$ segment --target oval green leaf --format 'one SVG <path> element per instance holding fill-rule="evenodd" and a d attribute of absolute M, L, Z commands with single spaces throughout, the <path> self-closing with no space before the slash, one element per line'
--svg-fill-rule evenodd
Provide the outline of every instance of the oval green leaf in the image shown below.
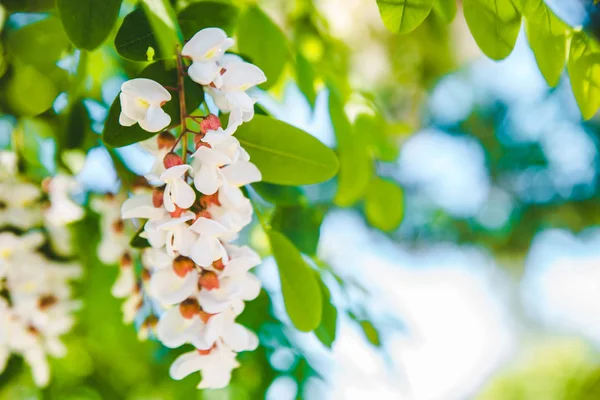
<path fill-rule="evenodd" d="M 142 61 L 157 60 L 165 58 L 160 49 L 155 35 L 148 19 L 143 9 L 139 8 L 126 15 L 117 33 L 114 43 L 118 54 L 127 59 L 134 61 Z M 148 56 L 152 53 L 152 59 Z"/>
<path fill-rule="evenodd" d="M 277 263 L 280 277 L 285 308 L 293 324 L 298 330 L 306 332 L 312 331 L 319 326 L 322 316 L 322 299 L 321 290 L 314 273 L 303 259 L 300 253 L 286 237 L 277 231 L 269 231 L 268 235 L 274 257 Z"/>
<path fill-rule="evenodd" d="M 477 44 L 484 54 L 490 58 L 496 60 L 500 60 L 506 58 L 513 50 L 520 29 L 521 21 L 521 15 L 511 0 L 463 0 L 463 12 L 470 31 Z"/>
<path fill-rule="evenodd" d="M 218 27 L 222 29 L 230 35 L 234 33 L 239 14 L 238 8 L 231 4 L 211 1 L 202 1 L 204 2 L 193 3 L 181 10 L 178 14 L 177 18 L 185 40 L 189 40 L 194 34 L 203 29 L 209 27 Z"/>
<path fill-rule="evenodd" d="M 338 177 L 338 186 L 336 194 L 334 198 L 334 203 L 341 207 L 350 207 L 362 198 L 373 175 L 373 161 L 370 152 L 370 147 L 366 141 L 375 133 L 354 129 L 359 127 L 351 125 L 346 115 L 341 101 L 335 91 L 331 90 L 329 98 L 329 106 L 331 118 L 337 141 L 337 149 L 340 165 Z"/>
<path fill-rule="evenodd" d="M 128 127 L 120 125 L 119 120 L 121 109 L 120 99 L 117 95 L 111 106 L 102 133 L 104 142 L 114 147 L 120 147 L 135 143 L 150 138 L 157 133 L 148 132 L 140 128 L 138 124 Z M 160 61 L 148 66 L 137 76 L 154 80 L 164 86 L 173 87 L 177 87 L 177 70 L 164 62 Z M 204 99 L 204 94 L 201 86 L 195 83 L 186 77 L 184 81 L 186 106 L 188 114 L 192 112 L 201 104 Z M 177 92 L 171 92 L 172 99 L 163 106 L 163 110 L 171 116 L 171 125 L 174 126 L 180 124 L 180 110 Z"/>
<path fill-rule="evenodd" d="M 569 72 L 573 93 L 581 111 L 584 119 L 589 119 L 593 117 L 600 106 L 600 53 L 594 53 L 585 55 L 574 60 L 569 60 Z"/>
<path fill-rule="evenodd" d="M 415 29 L 424 21 L 431 11 L 433 6 L 434 0 L 377 0 L 378 7 L 385 26 L 391 31 L 403 34 L 408 33 Z"/>
<path fill-rule="evenodd" d="M 321 290 L 322 298 L 322 318 L 321 322 L 314 332 L 318 339 L 327 347 L 331 349 L 336 338 L 337 324 L 337 317 L 338 313 L 336 308 L 331 302 L 331 295 L 329 289 L 319 277 L 318 280 Z"/>
<path fill-rule="evenodd" d="M 56 5 L 65 30 L 72 43 L 77 47 L 87 50 L 92 50 L 100 46 L 107 37 L 115 23 L 117 19 L 122 0 L 56 0 Z"/>
<path fill-rule="evenodd" d="M 250 6 L 240 18 L 238 25 L 237 39 L 239 52 L 253 63 L 262 69 L 268 80 L 263 84 L 259 86 L 266 90 L 277 82 L 283 71 L 288 58 L 288 45 L 286 37 L 278 26 L 258 7 Z"/>
<path fill-rule="evenodd" d="M 568 26 L 557 17 L 542 0 L 529 0 L 523 8 L 523 13 L 526 23 L 526 31 L 529 43 L 541 72 L 549 86 L 553 87 L 557 85 L 565 65 L 566 58 L 567 32 Z"/>
<path fill-rule="evenodd" d="M 396 229 L 400 224 L 404 215 L 404 202 L 402 189 L 397 184 L 380 178 L 376 178 L 370 183 L 365 200 L 365 214 L 370 224 L 384 231 L 390 232 Z"/>
<path fill-rule="evenodd" d="M 435 12 L 442 17 L 443 20 L 447 23 L 452 22 L 455 17 L 457 10 L 456 0 L 434 0 L 434 4 L 433 7 Z"/>
<path fill-rule="evenodd" d="M 253 163 L 257 165 L 262 174 L 263 181 L 277 184 L 294 186 L 321 183 L 334 177 L 338 169 L 338 161 L 335 153 L 310 134 L 281 121 L 262 115 L 255 115 L 253 119 L 239 127 L 235 135 L 250 156 Z"/>

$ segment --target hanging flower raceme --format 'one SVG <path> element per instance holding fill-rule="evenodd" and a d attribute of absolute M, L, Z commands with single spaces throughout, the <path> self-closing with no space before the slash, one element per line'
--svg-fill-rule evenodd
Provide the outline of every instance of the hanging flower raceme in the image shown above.
<path fill-rule="evenodd" d="M 6 212 L 14 212 L 13 219 L 3 217 L 0 229 L 0 372 L 4 370 L 11 353 L 22 357 L 31 368 L 35 383 L 39 386 L 48 385 L 50 374 L 47 356 L 60 357 L 67 351 L 61 340 L 61 336 L 69 331 L 74 323 L 73 311 L 81 305 L 73 300 L 69 281 L 79 277 L 81 268 L 73 263 L 51 261 L 48 257 L 48 246 L 44 246 L 51 236 L 57 234 L 56 242 L 65 238 L 66 224 L 82 217 L 82 209 L 68 197 L 68 191 L 74 186 L 74 181 L 66 176 L 54 178 L 44 183 L 44 191 L 34 184 L 25 182 L 19 175 L 15 155 L 10 152 L 0 152 L 0 196 L 5 205 Z M 70 246 L 57 246 L 67 256 Z M 10 189 L 14 198 L 9 202 L 4 200 L 10 198 Z"/>
<path fill-rule="evenodd" d="M 144 142 L 143 147 L 156 159 L 146 176 L 153 188 L 134 192 L 121 206 L 121 218 L 133 220 L 138 231 L 136 240 L 147 240 L 146 247 L 140 250 L 142 270 L 138 277 L 134 268 L 121 270 L 115 295 L 128 295 L 125 310 L 128 320 L 138 320 L 141 336 L 153 335 L 170 349 L 189 344 L 196 349 L 181 356 L 171 366 L 170 374 L 173 379 L 180 379 L 194 372 L 202 372 L 201 388 L 220 388 L 228 385 L 232 370 L 239 365 L 236 359 L 237 352 L 253 350 L 259 345 L 255 334 L 235 321 L 244 308 L 244 303 L 257 297 L 260 291 L 260 281 L 249 271 L 261 262 L 259 256 L 247 246 L 232 244 L 242 229 L 252 221 L 253 208 L 240 187 L 261 180 L 261 174 L 233 134 L 239 126 L 254 116 L 254 101 L 245 91 L 267 80 L 261 69 L 225 52 L 235 43 L 220 28 L 209 28 L 199 31 L 183 48 L 177 65 L 180 81 L 186 72 L 181 56 L 192 60 L 187 73 L 193 81 L 203 85 L 221 111 L 230 114 L 228 127 L 224 130 L 217 115 L 191 116 L 185 114 L 185 103 L 180 103 L 182 125 L 177 138 L 171 133 L 163 130 L 170 122 L 165 118 L 155 124 L 161 102 L 171 99 L 158 83 L 134 80 L 123 85 L 121 96 L 123 126 L 139 122 L 141 127 L 149 131 L 162 130 L 157 136 Z M 200 124 L 200 131 L 190 131 L 184 122 L 189 119 Z M 115 254 L 124 250 L 113 244 Z M 194 134 L 194 140 L 188 142 L 188 134 Z M 146 129 L 149 121 L 154 129 Z"/>

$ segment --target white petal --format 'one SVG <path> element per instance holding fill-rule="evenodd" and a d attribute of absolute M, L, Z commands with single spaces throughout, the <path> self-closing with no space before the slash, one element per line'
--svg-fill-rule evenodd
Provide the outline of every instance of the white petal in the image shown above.
<path fill-rule="evenodd" d="M 175 380 L 180 380 L 192 373 L 199 371 L 204 368 L 208 366 L 208 361 L 207 357 L 202 356 L 196 351 L 192 351 L 181 355 L 174 361 L 170 368 L 169 373 L 170 377 Z"/>
<path fill-rule="evenodd" d="M 118 277 L 111 289 L 111 293 L 114 297 L 118 298 L 122 298 L 126 297 L 132 293 L 134 289 L 136 284 L 136 280 L 135 273 L 132 266 L 120 268 Z"/>
<path fill-rule="evenodd" d="M 121 112 L 119 117 L 119 121 L 120 125 L 125 126 L 130 126 L 134 125 L 137 121 L 130 118 L 123 112 Z"/>
<path fill-rule="evenodd" d="M 227 232 L 227 229 L 221 224 L 211 219 L 203 217 L 199 217 L 190 227 L 190 229 L 202 235 L 211 236 L 217 236 Z"/>
<path fill-rule="evenodd" d="M 182 278 L 175 274 L 172 268 L 164 268 L 153 273 L 150 280 L 148 289 L 152 296 L 157 298 L 163 305 L 171 305 L 179 303 L 191 296 L 198 290 L 197 287 L 198 275 L 196 271 L 191 271 Z"/>
<path fill-rule="evenodd" d="M 190 251 L 190 256 L 194 262 L 202 267 L 207 267 L 220 258 L 223 253 L 220 249 L 224 250 L 218 239 L 205 235 L 201 235 L 196 241 Z"/>
<path fill-rule="evenodd" d="M 246 62 L 232 62 L 227 65 L 226 71 L 223 75 L 223 82 L 222 89 L 228 91 L 244 91 L 253 86 L 266 82 L 267 78 L 261 69 L 254 65 Z"/>
<path fill-rule="evenodd" d="M 167 347 L 172 348 L 178 347 L 190 341 L 192 337 L 202 334 L 204 323 L 196 316 L 191 319 L 185 319 L 181 314 L 178 307 L 174 307 L 167 310 L 159 319 L 156 329 L 158 339 Z"/>
<path fill-rule="evenodd" d="M 192 170 L 191 166 L 187 164 L 184 164 L 171 167 L 161 174 L 160 178 L 163 182 L 167 182 L 175 179 L 179 179 L 187 172 Z"/>
<path fill-rule="evenodd" d="M 190 57 L 195 61 L 200 61 L 217 60 L 223 56 L 224 52 L 234 44 L 233 40 L 227 37 L 227 35 L 222 29 L 214 27 L 203 29 L 198 32 L 186 43 L 182 49 L 182 55 Z"/>
<path fill-rule="evenodd" d="M 122 125 L 126 125 L 121 122 L 121 116 L 123 115 L 134 123 L 144 118 L 145 118 L 147 107 L 148 109 L 148 104 L 142 101 L 139 101 L 139 99 L 136 95 L 123 92 L 121 92 L 119 96 L 121 105 L 121 110 L 120 122 Z M 125 119 L 124 122 L 128 122 Z"/>
<path fill-rule="evenodd" d="M 233 323 L 228 329 L 223 332 L 223 339 L 226 344 L 233 350 L 237 352 L 246 351 L 251 351 L 256 349 L 258 345 L 258 339 L 255 334 L 243 326 L 237 323 Z"/>
<path fill-rule="evenodd" d="M 255 276 L 251 274 L 247 274 L 246 278 L 241 290 L 240 295 L 241 299 L 248 301 L 255 299 L 260 293 L 261 287 L 260 280 Z"/>
<path fill-rule="evenodd" d="M 162 208 L 157 208 L 153 206 L 152 198 L 152 194 L 138 194 L 140 195 L 135 195 L 127 199 L 123 204 L 121 210 L 121 215 L 123 219 L 138 218 L 151 219 L 160 218 L 166 214 Z"/>
<path fill-rule="evenodd" d="M 222 168 L 223 175 L 228 183 L 235 186 L 242 186 L 253 182 L 257 182 L 261 180 L 262 176 L 259 170 L 253 163 L 249 162 L 239 161 L 238 163 L 226 166 L 227 167 Z"/>
<path fill-rule="evenodd" d="M 137 98 L 142 99 L 147 102 L 154 105 L 160 105 L 160 103 L 171 100 L 171 95 L 164 87 L 157 82 L 153 80 L 145 78 L 137 78 L 124 82 L 121 87 L 122 92 Z"/>
<path fill-rule="evenodd" d="M 202 164 L 213 166 L 222 166 L 231 163 L 231 159 L 227 155 L 213 149 L 203 146 L 198 149 L 192 156 L 196 161 L 196 159 L 202 162 Z"/>
<path fill-rule="evenodd" d="M 46 386 L 49 382 L 50 375 L 49 366 L 45 356 L 41 348 L 36 346 L 36 347 L 28 350 L 23 354 L 24 358 L 27 363 L 31 368 L 33 376 L 34 381 L 37 386 L 42 387 Z"/>
<path fill-rule="evenodd" d="M 205 62 L 197 61 L 192 63 L 188 70 L 188 74 L 193 81 L 202 85 L 209 85 L 218 75 L 219 77 L 221 67 L 217 63 L 213 61 L 209 61 Z"/>
<path fill-rule="evenodd" d="M 174 212 L 176 209 L 175 204 L 171 195 L 172 186 L 172 182 L 168 182 L 165 187 L 163 194 L 163 205 L 165 209 L 169 212 Z"/>
<path fill-rule="evenodd" d="M 173 182 L 171 188 L 171 195 L 175 203 L 181 208 L 186 209 L 192 206 L 196 198 L 196 195 L 193 189 L 182 179 L 178 179 Z"/>
<path fill-rule="evenodd" d="M 141 128 L 149 132 L 158 132 L 162 130 L 168 126 L 171 121 L 171 117 L 158 105 L 152 105 L 147 109 L 145 118 L 138 121 Z"/>
<path fill-rule="evenodd" d="M 201 165 L 198 169 L 197 167 L 194 177 L 194 185 L 198 191 L 206 195 L 210 195 L 215 193 L 219 188 L 222 184 L 222 175 L 219 168 L 214 166 L 206 165 Z"/>

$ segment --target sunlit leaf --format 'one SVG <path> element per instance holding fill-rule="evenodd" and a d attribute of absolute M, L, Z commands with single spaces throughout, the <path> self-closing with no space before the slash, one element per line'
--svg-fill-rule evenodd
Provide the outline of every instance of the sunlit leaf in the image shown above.
<path fill-rule="evenodd" d="M 303 204 L 307 202 L 307 200 L 301 188 L 293 186 L 278 185 L 260 181 L 252 184 L 252 188 L 265 200 L 273 204 L 285 206 L 291 206 Z"/>
<path fill-rule="evenodd" d="M 367 141 L 372 133 L 353 129 L 344 111 L 341 101 L 334 91 L 330 92 L 329 102 L 331 118 L 337 140 L 337 151 L 340 164 L 340 168 L 338 176 L 338 186 L 334 201 L 337 206 L 347 207 L 352 205 L 362 198 L 374 172 L 373 162 Z"/>
<path fill-rule="evenodd" d="M 171 59 L 175 57 L 177 48 L 183 45 L 183 37 L 179 28 L 174 10 L 169 0 L 142 0 L 141 5 L 147 17 L 161 53 L 167 59 Z"/>
<path fill-rule="evenodd" d="M 446 23 L 452 22 L 456 15 L 457 9 L 456 0 L 434 0 L 434 4 L 433 7 L 436 13 L 441 16 Z"/>
<path fill-rule="evenodd" d="M 274 257 L 277 262 L 284 300 L 285 308 L 293 324 L 298 330 L 307 332 L 313 330 L 319 326 L 322 316 L 322 299 L 321 290 L 313 272 L 303 259 L 300 253 L 286 237 L 277 231 L 269 231 L 268 235 Z"/>
<path fill-rule="evenodd" d="M 155 135 L 157 133 L 148 132 L 140 128 L 138 124 L 128 127 L 120 125 L 119 118 L 121 107 L 119 96 L 117 96 L 111 105 L 102 133 L 104 142 L 115 147 L 121 147 L 147 139 Z M 177 87 L 177 72 L 176 68 L 172 68 L 161 60 L 146 67 L 138 76 L 154 80 L 167 87 Z M 188 114 L 197 108 L 202 102 L 204 98 L 204 94 L 201 86 L 196 84 L 189 79 L 189 77 L 185 77 L 184 82 L 186 106 Z M 171 92 L 172 99 L 163 106 L 163 110 L 171 116 L 171 126 L 180 124 L 180 112 L 179 101 L 177 92 Z"/>
<path fill-rule="evenodd" d="M 283 71 L 288 58 L 288 45 L 287 40 L 280 28 L 259 8 L 255 6 L 249 6 L 241 16 L 238 24 L 237 39 L 239 52 L 253 63 L 262 69 L 267 78 L 267 82 L 261 85 L 262 88 L 266 89 L 274 85 L 279 79 Z"/>
<path fill-rule="evenodd" d="M 377 347 L 381 346 L 381 342 L 379 333 L 372 323 L 366 320 L 358 321 L 358 322 L 365 336 L 370 343 Z"/>
<path fill-rule="evenodd" d="M 380 178 L 376 178 L 368 185 L 365 201 L 365 214 L 370 224 L 384 231 L 392 231 L 396 229 L 402 221 L 404 214 L 404 202 L 402 189 L 395 183 Z"/>
<path fill-rule="evenodd" d="M 67 34 L 75 46 L 81 48 L 88 50 L 92 50 L 99 46 L 107 37 L 115 23 L 123 0 L 56 0 L 56 5 L 65 30 Z"/>
<path fill-rule="evenodd" d="M 315 334 L 317 337 L 326 347 L 331 348 L 336 338 L 337 324 L 337 317 L 338 313 L 336 308 L 331 301 L 331 294 L 328 287 L 319 278 L 319 284 L 321 289 L 323 310 L 322 313 L 322 319 L 320 325 L 315 330 Z"/>
<path fill-rule="evenodd" d="M 526 29 L 528 40 L 536 59 L 538 65 L 545 79 L 550 86 L 556 86 L 558 82 L 565 65 L 566 58 L 567 32 L 568 27 L 549 9 L 542 0 L 527 0 L 522 10 L 526 23 Z"/>
<path fill-rule="evenodd" d="M 319 183 L 329 180 L 336 174 L 338 167 L 338 162 L 334 152 L 308 133 L 283 122 L 266 116 L 256 115 L 251 121 L 242 125 L 237 131 L 235 135 L 261 172 L 263 180 L 270 183 L 295 186 Z"/>
<path fill-rule="evenodd" d="M 325 209 L 317 206 L 297 205 L 288 206 L 282 205 L 278 205 L 272 217 L 271 223 L 274 229 L 281 232 L 288 237 L 300 251 L 308 255 L 315 255 L 320 237 L 320 229 L 325 213 Z"/>
<path fill-rule="evenodd" d="M 580 57 L 572 61 L 570 59 L 569 72 L 573 92 L 583 116 L 584 119 L 589 119 L 594 116 L 600 105 L 600 53 L 595 53 Z"/>
<path fill-rule="evenodd" d="M 234 33 L 238 18 L 239 11 L 238 8 L 231 4 L 220 2 L 208 1 L 204 1 L 191 4 L 180 11 L 177 16 L 185 40 L 189 40 L 193 35 L 202 29 L 209 27 L 218 27 L 224 30 L 230 35 Z"/>
<path fill-rule="evenodd" d="M 300 51 L 298 51 L 296 57 L 296 78 L 298 87 L 304 95 L 311 106 L 314 107 L 317 96 L 315 86 L 315 76 L 313 67 L 309 61 L 304 57 Z"/>
<path fill-rule="evenodd" d="M 377 0 L 378 7 L 385 26 L 391 31 L 403 34 L 411 32 L 421 24 L 429 14 L 433 6 L 434 0 Z"/>
<path fill-rule="evenodd" d="M 520 29 L 521 21 L 521 15 L 511 0 L 463 0 L 463 10 L 466 21 L 471 32 L 477 44 L 484 54 L 495 60 L 500 60 L 505 58 L 512 52 Z"/>
<path fill-rule="evenodd" d="M 170 56 L 162 53 L 158 46 L 158 42 L 155 36 L 149 21 L 144 11 L 140 7 L 127 15 L 124 19 L 117 33 L 114 43 L 118 54 L 127 59 L 135 61 L 148 61 L 148 49 L 153 48 L 153 59 L 158 60 Z"/>
<path fill-rule="evenodd" d="M 37 116 L 50 108 L 59 92 L 58 88 L 50 77 L 37 70 L 35 67 L 25 64 L 13 60 L 13 67 L 11 73 L 3 87 L 3 93 L 9 107 L 15 114 L 25 116 Z M 35 92 L 34 96 L 30 95 Z"/>

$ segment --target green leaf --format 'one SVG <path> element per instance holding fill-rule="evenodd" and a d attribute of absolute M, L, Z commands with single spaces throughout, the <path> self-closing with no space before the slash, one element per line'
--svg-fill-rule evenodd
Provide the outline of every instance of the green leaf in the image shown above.
<path fill-rule="evenodd" d="M 348 207 L 352 205 L 362 198 L 373 175 L 374 171 L 373 161 L 369 149 L 367 141 L 370 133 L 353 129 L 344 111 L 341 101 L 335 91 L 331 90 L 329 98 L 329 107 L 332 121 L 338 144 L 338 155 L 340 164 L 340 168 L 338 176 L 338 186 L 336 194 L 334 198 L 334 203 L 341 207 Z"/>
<path fill-rule="evenodd" d="M 336 338 L 337 322 L 337 317 L 338 313 L 336 308 L 331 302 L 331 295 L 327 286 L 319 278 L 319 282 L 321 289 L 323 311 L 322 309 L 322 319 L 320 325 L 315 330 L 315 334 L 320 341 L 327 347 L 331 349 Z"/>
<path fill-rule="evenodd" d="M 402 189 L 397 184 L 380 178 L 375 178 L 370 184 L 367 190 L 365 201 L 365 214 L 370 224 L 384 231 L 394 231 L 400 224 L 404 215 L 404 202 Z"/>
<path fill-rule="evenodd" d="M 505 58 L 512 52 L 520 29 L 521 21 L 521 15 L 511 0 L 463 0 L 463 10 L 466 21 L 471 32 L 477 44 L 484 54 L 490 58 L 496 60 L 500 60 Z"/>
<path fill-rule="evenodd" d="M 93 134 L 91 130 L 91 122 L 88 111 L 80 98 L 72 105 L 67 121 L 65 132 L 65 137 L 60 142 L 61 147 L 65 149 L 78 149 L 85 146 L 84 151 L 95 145 Z"/>
<path fill-rule="evenodd" d="M 307 200 L 301 188 L 293 186 L 287 186 L 272 184 L 265 182 L 256 182 L 251 185 L 254 190 L 265 200 L 273 204 L 285 206 L 292 206 L 306 203 Z"/>
<path fill-rule="evenodd" d="M 434 0 L 433 8 L 436 13 L 441 16 L 443 20 L 447 23 L 452 22 L 455 17 L 457 11 L 456 0 Z"/>
<path fill-rule="evenodd" d="M 320 229 L 326 210 L 322 207 L 315 206 L 297 205 L 288 206 L 278 205 L 272 217 L 271 223 L 273 228 L 287 236 L 301 252 L 312 256 L 316 254 L 320 235 Z"/>
<path fill-rule="evenodd" d="M 288 58 L 288 45 L 287 40 L 280 28 L 259 8 L 255 6 L 249 6 L 240 19 L 238 24 L 237 39 L 239 52 L 264 71 L 268 81 L 259 86 L 264 89 L 267 89 L 276 84 L 282 73 Z"/>
<path fill-rule="evenodd" d="M 51 10 L 55 5 L 55 0 L 2 0 L 1 5 L 5 7 L 9 12 L 41 12 Z"/>
<path fill-rule="evenodd" d="M 17 29 L 8 29 L 6 33 L 6 42 L 8 50 L 26 64 L 32 65 L 41 72 L 51 71 L 56 69 L 56 62 L 62 58 L 70 44 L 59 19 L 51 16 L 39 21 L 29 24 Z"/>
<path fill-rule="evenodd" d="M 315 104 L 317 95 L 315 87 L 315 76 L 313 67 L 300 51 L 298 51 L 296 57 L 296 82 L 299 89 L 304 95 L 313 109 Z"/>
<path fill-rule="evenodd" d="M 128 127 L 120 125 L 119 118 L 121 107 L 119 96 L 117 96 L 111 106 L 102 133 L 104 142 L 115 147 L 121 147 L 144 140 L 156 135 L 156 133 L 148 132 L 140 128 L 138 124 Z M 177 70 L 161 60 L 146 67 L 138 76 L 154 80 L 164 86 L 177 87 Z M 204 94 L 201 86 L 194 83 L 189 77 L 185 77 L 184 82 L 186 106 L 188 114 L 194 111 L 204 101 Z M 179 102 L 177 93 L 171 93 L 172 99 L 163 106 L 163 110 L 171 116 L 171 125 L 174 126 L 180 124 L 180 113 Z"/>
<path fill-rule="evenodd" d="M 146 238 L 141 237 L 140 235 L 144 230 L 144 226 L 142 225 L 138 230 L 131 240 L 130 242 L 130 246 L 134 248 L 144 248 L 151 247 L 151 246 Z"/>
<path fill-rule="evenodd" d="M 583 116 L 584 119 L 589 119 L 593 117 L 600 106 L 600 53 L 595 53 L 591 54 L 587 54 L 573 60 L 569 59 L 569 73 L 573 92 Z"/>
<path fill-rule="evenodd" d="M 319 326 L 322 316 L 322 299 L 321 290 L 314 273 L 306 263 L 299 252 L 285 236 L 276 231 L 269 231 L 268 235 L 274 257 L 277 263 L 280 277 L 285 308 L 293 324 L 298 330 L 306 332 L 312 331 Z"/>
<path fill-rule="evenodd" d="M 536 59 L 538 66 L 549 86 L 553 87 L 557 85 L 565 65 L 566 57 L 567 32 L 568 28 L 545 4 L 542 0 L 528 0 L 523 8 L 523 12 L 526 22 L 526 29 L 528 40 Z"/>
<path fill-rule="evenodd" d="M 166 59 L 175 58 L 177 47 L 183 45 L 183 38 L 176 17 L 174 10 L 169 0 L 141 0 L 142 8 L 145 12 L 155 37 L 157 41 L 161 54 L 165 55 Z"/>
<path fill-rule="evenodd" d="M 211 1 L 202 1 L 204 2 L 193 3 L 181 10 L 178 14 L 178 20 L 185 40 L 189 40 L 194 34 L 203 29 L 209 27 L 218 27 L 224 30 L 229 36 L 234 33 L 239 14 L 238 8 L 231 4 Z"/>
<path fill-rule="evenodd" d="M 13 59 L 13 64 L 12 73 L 5 82 L 2 89 L 6 102 L 9 107 L 15 114 L 25 116 L 35 116 L 40 114 L 51 108 L 53 103 L 59 92 L 58 88 L 50 77 L 44 74 L 31 65 L 23 64 L 17 59 Z"/>
<path fill-rule="evenodd" d="M 362 320 L 358 322 L 365 336 L 370 343 L 378 347 L 381 346 L 380 336 L 377 330 L 371 322 L 366 320 Z"/>
<path fill-rule="evenodd" d="M 283 122 L 266 116 L 256 115 L 251 121 L 240 126 L 235 135 L 250 156 L 253 163 L 257 165 L 262 174 L 263 181 L 276 184 L 298 186 L 319 183 L 331 179 L 336 173 L 338 169 L 338 161 L 334 152 L 308 133 Z"/>
<path fill-rule="evenodd" d="M 117 19 L 122 0 L 56 0 L 56 5 L 65 30 L 72 43 L 77 47 L 88 50 L 93 50 L 102 44 L 112 29 Z"/>
<path fill-rule="evenodd" d="M 391 31 L 403 34 L 408 33 L 415 29 L 424 21 L 431 11 L 433 6 L 434 0 L 377 0 L 378 7 L 385 26 Z"/>
<path fill-rule="evenodd" d="M 127 15 L 124 19 L 118 31 L 114 41 L 115 47 L 119 55 L 127 59 L 134 61 L 148 61 L 148 48 L 153 49 L 153 59 L 156 60 L 162 59 L 170 56 L 170 54 L 166 55 L 162 53 L 149 21 L 146 15 L 142 9 L 138 8 Z"/>

